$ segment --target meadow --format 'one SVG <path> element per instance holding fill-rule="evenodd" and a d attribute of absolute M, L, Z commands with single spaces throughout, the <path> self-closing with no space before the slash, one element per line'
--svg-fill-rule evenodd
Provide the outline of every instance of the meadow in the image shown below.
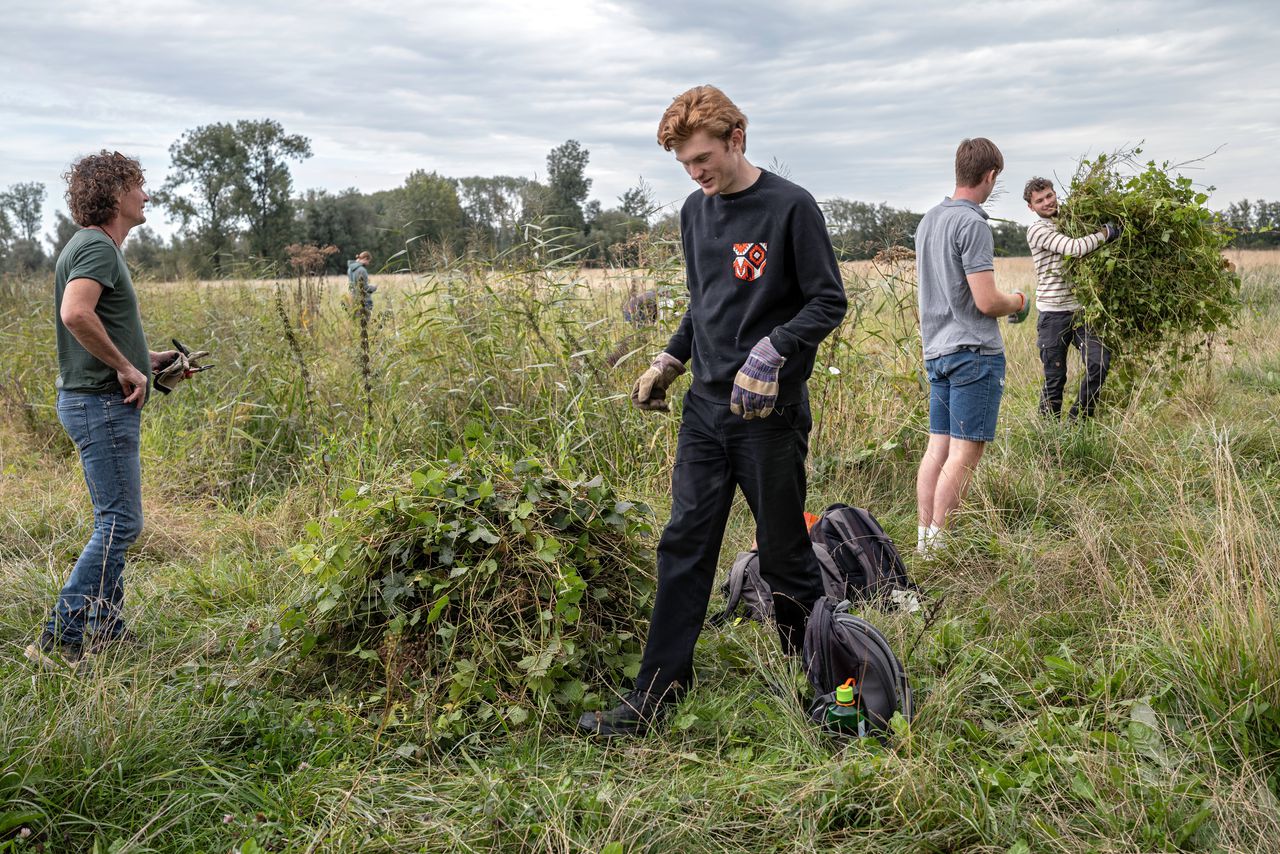
<path fill-rule="evenodd" d="M 681 268 L 669 251 L 644 270 L 581 271 L 550 242 L 521 257 L 382 280 L 365 334 L 342 302 L 346 280 L 140 283 L 140 303 L 153 348 L 175 336 L 217 364 L 144 410 L 143 453 L 146 530 L 131 555 L 126 609 L 143 643 L 62 671 L 37 671 L 23 656 L 88 532 L 89 501 L 76 456 L 53 411 L 55 371 L 49 281 L 0 282 L 0 586 L 0 852 L 77 852 L 794 851 L 955 852 L 1268 851 L 1280 848 L 1280 518 L 1276 501 L 1280 479 L 1280 255 L 1235 251 L 1246 305 L 1238 327 L 1172 396 L 1158 374 L 1085 425 L 1053 424 L 1036 415 L 1040 370 L 1032 322 L 1004 328 L 1010 365 L 1000 427 L 944 552 L 927 562 L 914 557 L 914 471 L 927 436 L 911 263 L 890 257 L 846 267 L 851 314 L 822 348 L 811 384 L 810 510 L 838 500 L 871 508 L 902 548 L 912 575 L 938 605 L 932 615 L 868 612 L 905 659 L 918 714 L 887 741 L 836 741 L 811 727 L 796 696 L 804 678 L 767 633 L 751 623 L 705 629 L 697 653 L 698 682 L 659 734 L 607 744 L 573 734 L 574 711 L 612 702 L 624 682 L 574 681 L 521 659 L 525 689 L 470 695 L 447 651 L 470 642 L 477 665 L 556 638 L 487 623 L 468 642 L 429 615 L 367 644 L 297 627 L 369 597 L 347 589 L 326 607 L 327 576 L 315 566 L 330 545 L 374 550 L 390 528 L 361 530 L 461 466 L 477 487 L 458 504 L 476 508 L 488 492 L 527 489 L 529 464 L 614 508 L 609 556 L 637 586 L 620 595 L 642 603 L 667 498 L 678 416 L 636 412 L 626 398 L 633 380 L 674 327 L 678 305 L 651 328 L 632 330 L 619 315 L 628 293 L 654 285 L 678 298 Z M 540 533 L 528 560 L 552 573 L 557 630 L 620 606 L 618 598 L 593 598 L 586 565 L 605 558 Z M 722 555 L 722 568 L 753 538 L 750 516 L 739 500 Z M 1034 290 L 1030 259 L 998 260 L 1000 287 Z M 523 606 L 521 579 L 497 581 L 498 604 Z M 623 673 L 635 660 L 620 652 L 611 666 Z"/>

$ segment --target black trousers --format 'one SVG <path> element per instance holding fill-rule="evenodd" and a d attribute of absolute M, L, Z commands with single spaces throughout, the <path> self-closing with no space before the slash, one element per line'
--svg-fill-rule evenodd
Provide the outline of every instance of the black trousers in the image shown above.
<path fill-rule="evenodd" d="M 778 409 L 765 419 L 746 420 L 730 412 L 728 405 L 686 394 L 672 479 L 673 514 L 661 537 L 657 554 L 658 581 L 655 605 L 637 683 L 637 689 L 657 693 L 688 687 L 693 675 L 693 651 L 708 609 L 726 524 L 736 488 L 741 488 L 756 522 L 761 574 L 774 592 L 778 629 L 789 652 L 801 644 L 806 616 L 824 589 L 803 516 L 807 485 L 805 467 L 812 419 L 807 401 Z"/>
<path fill-rule="evenodd" d="M 1044 382 L 1040 404 L 1041 413 L 1056 417 L 1060 416 L 1067 377 L 1067 364 L 1070 347 L 1079 349 L 1083 362 L 1083 372 L 1077 399 L 1069 411 L 1069 418 L 1089 417 L 1093 415 L 1101 388 L 1109 369 L 1110 355 L 1100 340 L 1080 318 L 1079 312 L 1065 311 L 1061 312 L 1040 312 L 1037 322 L 1037 339 L 1044 371 Z"/>

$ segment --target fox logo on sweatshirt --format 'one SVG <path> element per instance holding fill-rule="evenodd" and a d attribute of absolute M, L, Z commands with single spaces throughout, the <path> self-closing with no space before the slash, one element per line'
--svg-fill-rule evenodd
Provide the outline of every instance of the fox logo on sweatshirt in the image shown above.
<path fill-rule="evenodd" d="M 753 281 L 761 277 L 765 271 L 767 243 L 734 243 L 733 248 L 734 255 L 733 264 L 733 273 L 736 278 L 746 281 Z"/>

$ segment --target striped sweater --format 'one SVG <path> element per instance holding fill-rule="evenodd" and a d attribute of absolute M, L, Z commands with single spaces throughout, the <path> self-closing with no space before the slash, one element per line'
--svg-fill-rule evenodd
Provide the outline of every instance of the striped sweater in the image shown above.
<path fill-rule="evenodd" d="M 1081 306 L 1075 298 L 1072 285 L 1064 279 L 1062 272 L 1063 255 L 1078 257 L 1091 253 L 1105 242 L 1106 234 L 1105 230 L 1079 238 L 1073 239 L 1062 234 L 1053 219 L 1038 217 L 1036 221 L 1027 228 L 1026 237 L 1031 250 L 1037 277 L 1036 306 L 1038 311 L 1058 312 L 1079 310 Z"/>

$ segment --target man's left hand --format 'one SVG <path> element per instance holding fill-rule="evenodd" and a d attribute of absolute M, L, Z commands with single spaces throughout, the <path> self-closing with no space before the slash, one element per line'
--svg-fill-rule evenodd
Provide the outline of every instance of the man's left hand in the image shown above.
<path fill-rule="evenodd" d="M 1016 311 L 1007 317 L 1008 321 L 1012 324 L 1020 323 L 1026 320 L 1030 311 L 1030 302 L 1026 295 L 1020 291 L 1015 291 L 1014 295 L 1018 296 L 1021 300 L 1021 307 Z"/>
<path fill-rule="evenodd" d="M 787 360 L 777 352 L 769 338 L 765 337 L 760 340 L 751 351 L 735 378 L 730 401 L 731 412 L 748 420 L 767 417 L 774 411 L 779 389 L 778 377 L 780 369 Z"/>
<path fill-rule="evenodd" d="M 177 350 L 165 352 L 171 355 L 167 362 L 161 358 L 165 353 L 152 354 L 152 361 L 155 387 L 165 394 L 169 393 L 181 382 L 213 366 L 200 364 L 200 360 L 208 356 L 208 351 L 190 351 L 175 339 L 173 342 Z"/>
<path fill-rule="evenodd" d="M 150 352 L 150 359 L 151 369 L 153 374 L 160 372 L 162 370 L 179 355 L 178 350 L 167 350 L 158 352 L 154 351 Z"/>

